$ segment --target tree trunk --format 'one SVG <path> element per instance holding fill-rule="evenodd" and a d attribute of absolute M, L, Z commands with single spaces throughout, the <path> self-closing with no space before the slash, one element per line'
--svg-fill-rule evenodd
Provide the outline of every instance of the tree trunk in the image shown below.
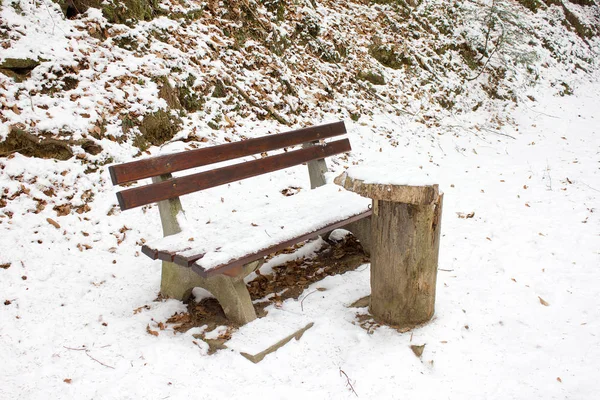
<path fill-rule="evenodd" d="M 434 312 L 441 220 L 442 194 L 432 204 L 418 205 L 379 200 L 374 201 L 374 212 L 371 218 L 372 227 L 371 260 L 371 298 L 370 311 L 375 318 L 391 325 L 407 328 L 426 322 L 433 316 Z"/>

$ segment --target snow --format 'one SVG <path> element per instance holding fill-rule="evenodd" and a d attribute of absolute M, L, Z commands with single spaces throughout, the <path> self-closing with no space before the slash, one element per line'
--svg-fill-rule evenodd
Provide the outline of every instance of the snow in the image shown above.
<path fill-rule="evenodd" d="M 360 180 L 367 184 L 376 184 L 406 186 L 429 186 L 438 183 L 438 178 L 434 175 L 436 171 L 425 171 L 421 168 L 409 165 L 404 165 L 396 159 L 391 159 L 387 160 L 381 159 L 372 159 L 358 166 L 352 166 L 346 170 L 347 177 L 356 180 Z"/>
<path fill-rule="evenodd" d="M 265 200 L 261 206 L 245 211 L 231 213 L 227 218 L 217 219 L 209 215 L 198 221 L 185 221 L 183 232 L 148 242 L 147 246 L 152 250 L 180 255 L 186 257 L 204 254 L 195 264 L 206 271 L 232 262 L 250 254 L 253 254 L 309 233 L 368 211 L 371 200 L 360 196 L 333 184 L 328 184 L 312 190 L 303 191 L 292 196 Z"/>
<path fill-rule="evenodd" d="M 251 398 L 353 398 L 339 369 L 347 373 L 358 395 L 364 398 L 446 398 L 530 399 L 563 398 L 594 399 L 598 390 L 600 310 L 596 284 L 600 278 L 598 244 L 599 225 L 598 124 L 599 83 L 581 83 L 573 97 L 556 97 L 552 88 L 540 89 L 538 104 L 518 110 L 514 117 L 519 131 L 506 131 L 517 139 L 482 133 L 478 136 L 446 134 L 440 137 L 439 146 L 413 142 L 402 148 L 386 147 L 384 153 L 400 153 L 407 164 L 422 165 L 424 170 L 437 172 L 445 192 L 436 310 L 433 321 L 406 334 L 381 326 L 370 335 L 356 324 L 356 313 L 367 313 L 366 309 L 349 309 L 345 306 L 370 293 L 368 265 L 340 276 L 330 277 L 309 287 L 300 299 L 283 302 L 280 313 L 298 314 L 298 320 L 315 322 L 299 341 L 293 340 L 256 366 L 230 349 L 208 357 L 206 347 L 190 335 L 158 330 L 156 323 L 185 308 L 179 301 L 154 302 L 159 282 L 160 264 L 135 255 L 139 238 L 159 235 L 157 208 L 107 217 L 105 205 L 115 204 L 112 192 L 97 192 L 96 206 L 85 217 L 25 213 L 26 202 L 13 202 L 14 219 L 2 218 L 1 263 L 12 262 L 8 269 L 0 271 L 3 298 L 11 303 L 0 308 L 0 350 L 6 356 L 1 368 L 4 398 L 24 398 L 189 398 L 202 384 L 202 396 L 213 398 L 245 396 Z M 278 174 L 273 181 L 263 179 L 260 191 L 253 182 L 225 187 L 187 203 L 203 204 L 219 215 L 256 204 L 244 204 L 249 189 L 275 196 L 278 182 L 308 184 L 304 167 Z M 366 126 L 349 124 L 356 158 L 366 158 L 379 151 L 368 144 L 377 137 L 365 135 Z M 41 165 L 49 172 L 66 167 L 66 162 L 34 162 L 19 155 L 6 164 L 11 167 Z M 130 229 L 121 245 L 112 233 L 124 225 Z M 414 357 L 410 344 L 426 344 L 422 358 Z M 62 225 L 60 231 L 43 221 L 50 215 Z M 455 212 L 475 212 L 472 219 L 458 219 Z M 78 251 L 77 242 L 91 244 L 93 249 Z M 382 118 L 373 122 L 384 127 L 395 122 Z M 160 333 L 158 337 L 146 333 L 146 325 Z M 245 339 L 240 331 L 233 333 L 233 341 Z M 134 314 L 134 310 L 146 304 L 150 308 Z M 318 287 L 326 289 L 304 298 Z M 262 335 L 273 337 L 266 327 Z"/>
<path fill-rule="evenodd" d="M 165 398 L 356 399 L 347 384 L 346 375 L 360 399 L 596 399 L 600 388 L 600 297 L 597 290 L 600 279 L 600 171 L 600 77 L 597 71 L 598 38 L 577 42 L 575 32 L 562 30 L 558 5 L 527 14 L 525 29 L 540 33 L 532 42 L 510 43 L 516 53 L 500 53 L 489 64 L 507 66 L 501 94 L 513 91 L 519 103 L 488 99 L 482 88 L 491 76 L 487 72 L 454 94 L 455 110 L 442 110 L 434 100 L 441 85 L 427 73 L 410 80 L 404 72 L 381 68 L 390 84 L 361 96 L 356 84 L 327 98 L 326 87 L 345 88 L 348 82 L 334 73 L 342 68 L 334 64 L 296 71 L 276 56 L 270 59 L 299 92 L 291 100 L 298 126 L 345 119 L 353 152 L 328 160 L 332 176 L 381 157 L 434 178 L 445 193 L 435 315 L 431 322 L 404 334 L 385 326 L 364 330 L 357 317 L 369 311 L 346 307 L 370 292 L 368 263 L 349 273 L 329 277 L 312 285 L 298 298 L 268 308 L 264 320 L 232 333 L 232 343 L 243 341 L 248 330 L 256 339 L 290 331 L 301 321 L 315 322 L 299 341 L 294 340 L 255 365 L 230 348 L 208 356 L 208 344 L 191 336 L 207 330 L 206 325 L 181 334 L 159 324 L 177 312 L 186 312 L 186 305 L 174 300 L 158 300 L 161 264 L 139 254 L 140 244 L 162 234 L 156 205 L 120 213 L 105 163 L 130 161 L 139 149 L 103 138 L 104 155 L 80 160 L 58 161 L 29 158 L 17 153 L 0 159 L 0 185 L 6 206 L 0 205 L 0 370 L 0 399 L 161 399 Z M 169 71 L 165 54 L 171 51 L 182 69 L 200 78 L 231 75 L 245 87 L 273 87 L 279 79 L 256 73 L 245 77 L 240 71 L 257 67 L 253 59 L 244 64 L 234 57 L 210 60 L 209 29 L 191 25 L 177 45 L 200 58 L 199 65 L 212 67 L 207 73 L 193 68 L 167 45 L 153 42 L 156 55 L 136 56 L 105 41 L 96 40 L 76 27 L 101 27 L 107 23 L 99 12 L 90 11 L 82 20 L 63 20 L 52 2 L 19 1 L 24 13 L 18 13 L 8 0 L 2 1 L 0 29 L 9 29 L 11 48 L 0 50 L 0 59 L 25 56 L 46 58 L 27 81 L 17 85 L 0 73 L 0 141 L 7 135 L 9 124 L 20 122 L 53 130 L 68 124 L 77 140 L 102 121 L 114 139 L 122 136 L 119 113 L 134 106 L 139 114 L 164 106 L 149 75 Z M 250 213 L 291 186 L 310 190 L 306 167 L 301 166 L 183 197 L 188 220 L 226 219 L 235 213 Z M 234 105 L 212 97 L 202 113 L 188 115 L 182 135 L 195 133 L 207 145 L 283 131 L 276 122 L 257 118 L 257 110 L 237 113 Z M 348 23 L 341 30 L 346 40 L 364 45 L 383 23 L 403 23 L 382 5 L 373 7 L 339 6 L 345 22 L 371 17 L 374 26 L 359 36 Z M 472 11 L 471 18 L 446 16 L 477 46 L 483 46 L 485 16 L 479 3 L 462 2 L 455 7 Z M 78 88 L 53 96 L 38 89 L 62 68 L 83 61 Z M 440 56 L 449 69 L 440 81 L 453 90 L 461 85 L 458 50 Z M 405 38 L 399 33 L 381 32 L 387 42 L 407 43 L 409 50 L 434 57 L 425 39 Z M 148 149 L 149 155 L 192 147 L 192 143 L 175 142 Z M 226 112 L 235 123 L 213 131 L 205 123 Z M 538 54 L 528 70 L 514 63 L 530 46 Z M 294 48 L 285 61 L 311 59 L 307 53 Z M 435 7 L 444 2 L 425 0 L 413 13 Z M 417 359 L 409 346 L 425 344 L 423 355 Z M 319 13 L 332 12 L 331 2 L 319 1 Z M 91 115 L 85 127 L 76 101 Z M 71 204 L 72 211 L 60 216 L 54 208 Z M 390 178 L 402 177 L 402 168 L 389 169 Z M 147 35 L 138 28 L 118 27 L 125 32 Z M 567 5 L 578 13 L 598 8 Z M 294 113 L 283 104 L 273 104 L 283 114 Z M 441 34 L 435 45 L 454 44 Z M 495 1 L 500 10 L 516 2 Z M 92 209 L 79 213 L 75 210 L 86 203 Z M 541 37 L 554 46 L 552 50 L 542 45 Z M 187 72 L 175 75 L 176 82 L 185 79 Z M 304 13 L 315 13 L 307 0 Z M 585 20 L 598 22 L 591 10 Z M 292 23 L 278 30 L 294 32 Z M 537 74 L 535 86 L 525 77 Z M 132 87 L 137 94 L 122 100 Z M 350 54 L 357 63 L 364 53 Z M 361 113 L 353 121 L 348 111 Z M 325 23 L 336 24 L 333 14 Z M 51 217 L 61 228 L 47 222 Z"/>

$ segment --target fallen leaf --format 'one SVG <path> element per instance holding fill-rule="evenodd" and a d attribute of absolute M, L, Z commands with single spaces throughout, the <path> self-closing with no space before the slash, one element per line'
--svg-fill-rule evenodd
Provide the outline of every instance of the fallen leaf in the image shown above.
<path fill-rule="evenodd" d="M 411 345 L 410 347 L 413 352 L 417 357 L 421 357 L 423 353 L 425 345 L 425 344 L 421 345 Z"/>
<path fill-rule="evenodd" d="M 550 304 L 540 297 L 538 296 L 540 303 L 545 306 L 549 306 Z"/>
<path fill-rule="evenodd" d="M 47 218 L 47 222 L 52 225 L 57 229 L 60 229 L 60 225 L 54 220 L 51 218 Z"/>
<path fill-rule="evenodd" d="M 3 263 L 5 264 L 0 264 L 0 268 L 3 269 L 8 269 L 11 265 L 11 263 Z"/>
<path fill-rule="evenodd" d="M 72 379 L 70 378 L 66 378 L 62 381 L 68 384 L 72 383 Z"/>
<path fill-rule="evenodd" d="M 557 381 L 562 383 L 562 379 L 559 377 L 556 378 Z"/>
<path fill-rule="evenodd" d="M 159 336 L 159 333 L 156 331 L 150 329 L 149 325 L 147 325 L 147 330 L 146 328 L 147 333 L 148 333 L 154 336 Z"/>
<path fill-rule="evenodd" d="M 470 212 L 466 214 L 461 212 L 457 212 L 456 215 L 457 213 L 458 218 L 465 219 L 473 218 L 475 214 L 475 212 Z"/>

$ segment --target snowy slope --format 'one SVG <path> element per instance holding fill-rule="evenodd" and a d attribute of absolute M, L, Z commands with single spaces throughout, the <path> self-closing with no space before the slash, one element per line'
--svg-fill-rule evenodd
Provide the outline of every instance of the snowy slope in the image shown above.
<path fill-rule="evenodd" d="M 182 129 L 174 139 L 196 136 L 191 142 L 176 140 L 147 149 L 154 155 L 287 129 L 278 122 L 259 113 L 269 104 L 298 125 L 345 119 L 354 151 L 350 156 L 329 163 L 336 175 L 348 166 L 376 158 L 391 160 L 399 174 L 417 167 L 436 179 L 445 193 L 435 318 L 425 326 L 403 334 L 383 326 L 368 332 L 359 325 L 357 315 L 368 311 L 346 307 L 369 292 L 369 266 L 315 283 L 297 300 L 288 300 L 266 317 L 281 322 L 281 333 L 290 319 L 315 322 L 299 341 L 293 341 L 255 365 L 231 350 L 209 355 L 206 343 L 157 325 L 186 307 L 176 300 L 157 301 L 161 265 L 139 254 L 140 243 L 162 236 L 156 206 L 119 213 L 105 165 L 143 154 L 133 143 L 138 128 L 123 134 L 123 113 L 140 116 L 168 107 L 151 77 L 171 71 L 172 63 L 191 62 L 177 52 L 182 42 L 151 41 L 151 51 L 142 56 L 112 45 L 114 36 L 145 29 L 184 30 L 199 61 L 212 33 L 213 47 L 226 40 L 215 26 L 202 23 L 175 29 L 166 17 L 140 23 L 133 27 L 110 25 L 95 10 L 76 20 L 63 20 L 51 2 L 3 1 L 0 13 L 2 32 L 9 32 L 10 47 L 0 49 L 0 60 L 27 55 L 46 59 L 20 84 L 0 74 L 1 134 L 5 138 L 12 124 L 21 123 L 37 134 L 51 131 L 54 138 L 91 139 L 104 149 L 95 156 L 72 143 L 74 158 L 64 161 L 26 157 L 17 152 L 0 159 L 0 307 L 1 399 L 138 399 L 237 398 L 286 399 L 407 398 L 430 399 L 595 399 L 600 388 L 600 301 L 597 294 L 600 277 L 600 173 L 600 76 L 596 71 L 597 39 L 578 40 L 574 32 L 542 26 L 543 18 L 563 13 L 557 6 L 526 14 L 523 22 L 550 38 L 560 58 L 542 46 L 533 67 L 539 78 L 534 86 L 520 67 L 509 68 L 498 89 L 514 92 L 519 101 L 490 99 L 483 88 L 491 75 L 484 71 L 474 82 L 458 77 L 462 61 L 435 85 L 466 86 L 457 102 L 463 111 L 443 109 L 427 92 L 432 87 L 404 81 L 405 70 L 382 69 L 390 85 L 376 90 L 384 101 L 357 91 L 358 83 L 340 87 L 340 93 L 321 93 L 315 82 L 362 66 L 359 62 L 343 68 L 329 62 L 291 75 L 302 91 L 279 102 L 265 95 L 257 98 L 262 107 L 247 106 L 237 94 L 226 99 L 209 97 L 201 111 L 182 113 Z M 264 195 L 277 196 L 287 187 L 310 188 L 305 167 L 301 166 L 237 184 L 214 188 L 182 199 L 190 218 L 211 213 L 215 219 L 234 210 L 252 210 Z M 275 79 L 261 69 L 236 63 L 227 67 L 207 54 L 206 75 L 227 71 L 243 89 L 256 88 Z M 322 1 L 316 12 L 308 1 L 298 13 L 332 15 L 319 21 L 326 27 L 348 13 L 373 14 L 373 8 L 356 1 L 345 7 Z M 78 77 L 78 88 L 42 93 L 42 85 L 60 81 L 57 70 Z M 481 22 L 462 13 L 462 30 L 483 40 Z M 110 38 L 99 40 L 90 35 L 90 25 L 101 31 L 104 24 Z M 190 63 L 171 76 L 174 86 L 185 79 Z M 215 83 L 196 70 L 199 84 L 211 92 Z M 221 130 L 211 130 L 206 122 L 221 114 Z M 360 42 L 364 37 L 345 30 L 346 40 Z M 426 344 L 421 359 L 409 347 Z M 357 122 L 349 118 L 354 106 L 362 110 Z M 569 4 L 576 13 L 595 9 Z M 416 39 L 410 49 L 430 48 Z M 350 31 L 351 17 L 337 23 Z M 241 60 L 247 53 L 230 52 L 232 59 Z M 597 22 L 592 11 L 585 14 L 592 26 Z M 99 139 L 91 135 L 99 124 L 103 126 Z M 426 1 L 420 7 L 435 6 L 438 2 Z M 357 395 L 348 388 L 346 373 Z M 497 56 L 489 64 L 507 61 Z M 75 70 L 84 61 L 88 67 Z M 298 103 L 297 114 L 289 112 Z"/>

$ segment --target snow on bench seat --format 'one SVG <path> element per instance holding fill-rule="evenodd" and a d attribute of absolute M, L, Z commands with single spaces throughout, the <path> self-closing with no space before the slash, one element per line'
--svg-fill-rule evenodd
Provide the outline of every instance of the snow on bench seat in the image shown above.
<path fill-rule="evenodd" d="M 242 263 L 250 262 L 253 255 L 257 259 L 271 252 L 264 252 L 291 241 L 290 245 L 309 238 L 311 233 L 318 234 L 328 227 L 333 229 L 352 221 L 370 215 L 370 200 L 333 184 L 328 184 L 315 189 L 303 191 L 293 196 L 279 198 L 258 209 L 234 213 L 226 219 L 213 221 L 207 224 L 204 220 L 196 225 L 187 221 L 188 228 L 179 233 L 149 242 L 141 250 L 152 259 L 160 259 L 191 267 L 202 276 L 208 276 Z"/>

